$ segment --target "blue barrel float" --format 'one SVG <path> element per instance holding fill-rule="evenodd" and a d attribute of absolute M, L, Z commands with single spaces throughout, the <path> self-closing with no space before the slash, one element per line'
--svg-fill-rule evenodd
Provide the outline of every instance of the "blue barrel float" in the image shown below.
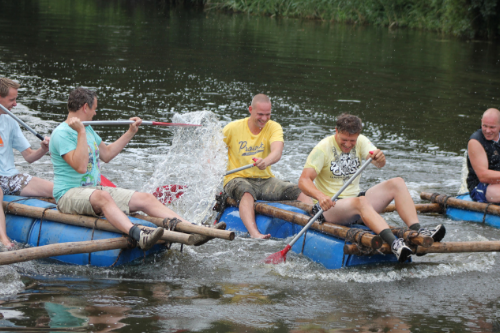
<path fill-rule="evenodd" d="M 397 259 L 393 254 L 387 255 L 380 254 L 371 256 L 361 256 L 344 254 L 344 249 L 345 240 L 314 230 L 309 229 L 292 247 L 292 251 L 296 253 L 301 253 L 313 261 L 321 264 L 328 269 L 337 269 L 345 267 L 381 263 L 397 263 Z M 276 217 L 272 217 L 260 214 L 256 214 L 256 223 L 259 231 L 263 234 L 270 234 L 275 238 L 287 238 L 298 234 L 303 227 Z M 232 207 L 227 207 L 219 221 L 227 223 L 227 230 L 231 230 L 237 232 L 248 232 L 240 217 L 238 208 Z M 298 208 L 279 203 L 266 202 L 268 205 L 294 212 L 307 215 L 306 212 Z M 370 230 L 364 226 L 356 225 L 355 227 Z"/>
<path fill-rule="evenodd" d="M 482 212 L 475 211 L 458 208 L 450 206 L 446 206 L 446 215 L 450 218 L 454 220 L 460 220 L 472 222 L 484 223 L 493 227 L 500 228 L 500 216 L 491 214 L 486 214 Z M 468 193 L 456 196 L 456 199 L 472 202 L 473 201 Z"/>
<path fill-rule="evenodd" d="M 7 214 L 6 219 L 7 235 L 13 240 L 19 243 L 26 244 L 32 247 L 70 242 L 74 242 L 107 239 L 121 237 L 123 234 L 100 230 L 94 230 L 79 226 L 70 225 L 53 221 L 16 215 Z M 102 251 L 90 253 L 75 254 L 52 257 L 50 258 L 65 263 L 79 265 L 87 265 L 108 267 L 114 265 L 120 265 L 129 263 L 139 258 L 144 258 L 144 252 L 139 247 L 132 249 L 119 249 Z M 14 202 L 34 207 L 48 208 L 56 210 L 55 204 L 35 199 L 8 195 L 3 197 L 5 202 Z M 150 222 L 135 218 L 129 217 L 132 223 L 155 228 L 157 226 Z M 146 252 L 147 255 L 161 252 L 165 249 L 165 245 L 156 245 Z"/>

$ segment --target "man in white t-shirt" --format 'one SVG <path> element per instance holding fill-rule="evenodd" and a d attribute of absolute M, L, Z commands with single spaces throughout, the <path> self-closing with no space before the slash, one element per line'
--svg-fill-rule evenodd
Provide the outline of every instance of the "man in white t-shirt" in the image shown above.
<path fill-rule="evenodd" d="M 312 151 L 309 155 L 299 181 L 299 187 L 303 193 L 316 199 L 318 203 L 315 208 L 319 211 L 318 204 L 324 212 L 323 217 L 327 222 L 346 225 L 354 223 L 361 218 L 366 226 L 379 235 L 388 243 L 400 262 L 405 262 L 413 252 L 405 243 L 402 238 L 397 239 L 386 222 L 380 215 L 392 200 L 394 199 L 398 213 L 408 227 L 432 238 L 436 241 L 440 241 L 446 233 L 444 226 L 440 225 L 432 229 L 421 228 L 419 222 L 413 201 L 402 178 L 394 178 L 383 182 L 369 189 L 365 192 L 361 192 L 359 186 L 360 177 L 356 178 L 343 192 L 340 196 L 341 200 L 332 203 L 331 198 L 358 169 L 363 161 L 371 157 L 374 165 L 379 168 L 385 166 L 386 160 L 382 151 L 378 149 L 361 133 L 362 127 L 361 119 L 355 116 L 347 114 L 342 114 L 337 119 L 335 135 L 323 139 Z"/>
<path fill-rule="evenodd" d="M 12 118 L 0 109 L 0 186 L 4 195 L 38 196 L 45 197 L 52 197 L 53 184 L 46 180 L 26 174 L 22 174 L 15 168 L 13 149 L 18 150 L 27 162 L 31 163 L 38 160 L 48 152 L 49 138 L 47 137 L 42 141 L 41 146 L 38 150 L 32 150 L 29 143 L 22 133 L 17 121 Z M 0 104 L 9 110 L 17 105 L 16 101 L 20 85 L 14 81 L 6 78 L 0 78 Z M 0 242 L 9 249 L 14 248 L 10 240 L 6 235 L 5 224 L 0 222 Z M 0 213 L 3 214 L 3 209 Z"/>

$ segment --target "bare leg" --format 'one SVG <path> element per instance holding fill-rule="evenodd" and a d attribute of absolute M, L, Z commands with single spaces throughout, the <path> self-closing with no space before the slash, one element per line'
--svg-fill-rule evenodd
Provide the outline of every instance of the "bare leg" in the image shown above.
<path fill-rule="evenodd" d="M 99 190 L 95 190 L 90 197 L 90 202 L 96 214 L 100 214 L 102 213 L 111 224 L 122 232 L 128 235 L 130 230 L 133 225 L 128 218 L 118 207 L 112 198 L 110 194 L 104 191 Z"/>
<path fill-rule="evenodd" d="M 23 196 L 30 196 L 49 197 L 53 197 L 53 183 L 49 181 L 37 177 L 33 177 L 26 187 L 22 189 L 20 194 Z"/>
<path fill-rule="evenodd" d="M 419 222 L 414 203 L 403 179 L 398 177 L 388 180 L 376 185 L 368 190 L 366 193 L 366 198 L 368 202 L 378 213 L 382 213 L 389 203 L 393 200 L 395 201 L 396 209 L 401 218 L 408 227 Z M 362 220 L 366 223 L 364 219 Z"/>
<path fill-rule="evenodd" d="M 14 245 L 8 237 L 6 231 L 6 222 L 4 210 L 2 205 L 0 205 L 0 240 L 4 246 L 8 249 L 12 247 Z M 3 202 L 3 191 L 0 190 L 0 202 Z"/>
<path fill-rule="evenodd" d="M 383 230 L 389 228 L 388 224 L 386 222 L 368 202 L 365 197 L 357 197 L 353 198 L 347 198 L 337 201 L 335 206 L 324 213 L 324 216 L 327 222 L 338 224 L 343 224 L 343 225 L 352 223 L 360 217 L 362 218 L 364 223 L 373 231 L 378 234 Z"/>
<path fill-rule="evenodd" d="M 135 192 L 130 200 L 129 205 L 130 211 L 141 211 L 145 213 L 150 216 L 164 218 L 177 218 L 184 222 L 191 223 L 184 219 L 176 213 L 164 205 L 160 202 L 151 194 L 140 192 Z"/>
<path fill-rule="evenodd" d="M 500 184 L 491 184 L 490 186 L 489 184 L 486 190 L 485 196 L 488 202 L 495 203 L 500 203 Z"/>
<path fill-rule="evenodd" d="M 303 193 L 302 193 L 298 196 L 297 200 L 298 200 L 307 204 L 311 204 L 312 205 L 313 203 L 312 198 L 308 196 Z"/>
<path fill-rule="evenodd" d="M 257 227 L 255 220 L 254 199 L 252 195 L 246 192 L 241 199 L 239 205 L 239 212 L 243 223 L 247 229 L 250 234 L 251 238 L 267 239 L 271 237 L 271 234 L 264 235 L 260 233 Z"/>

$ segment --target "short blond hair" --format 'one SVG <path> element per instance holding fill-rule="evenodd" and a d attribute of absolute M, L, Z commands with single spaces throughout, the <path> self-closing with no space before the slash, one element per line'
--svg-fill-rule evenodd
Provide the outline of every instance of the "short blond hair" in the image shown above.
<path fill-rule="evenodd" d="M 10 79 L 2 77 L 0 77 L 0 97 L 5 98 L 9 93 L 10 88 L 19 89 L 20 85 L 20 84 Z"/>
<path fill-rule="evenodd" d="M 251 104 L 252 107 L 255 108 L 257 103 L 271 103 L 271 102 L 268 96 L 264 94 L 258 94 L 253 97 Z"/>

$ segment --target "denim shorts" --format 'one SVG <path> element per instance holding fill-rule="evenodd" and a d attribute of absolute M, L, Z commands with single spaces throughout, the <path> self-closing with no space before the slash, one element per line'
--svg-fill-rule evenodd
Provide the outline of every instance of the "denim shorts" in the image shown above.
<path fill-rule="evenodd" d="M 470 197 L 471 197 L 473 201 L 484 203 L 488 203 L 488 202 L 485 195 L 486 195 L 486 191 L 489 184 L 482 183 L 480 182 L 470 193 Z"/>

